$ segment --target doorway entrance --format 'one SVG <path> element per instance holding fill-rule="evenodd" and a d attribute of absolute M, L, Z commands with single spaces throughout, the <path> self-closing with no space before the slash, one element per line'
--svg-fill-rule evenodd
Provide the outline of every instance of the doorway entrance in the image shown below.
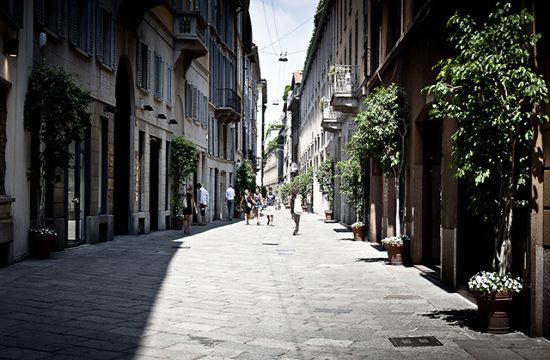
<path fill-rule="evenodd" d="M 423 261 L 424 265 L 440 270 L 441 256 L 440 257 L 441 244 L 440 233 L 441 215 L 441 165 L 442 145 L 441 141 L 442 133 L 442 122 L 425 119 L 423 125 L 423 221 Z"/>
<path fill-rule="evenodd" d="M 160 156 L 161 140 L 154 137 L 150 137 L 150 162 L 149 181 L 150 187 L 149 191 L 150 221 L 150 231 L 158 231 L 159 205 L 159 172 L 160 168 L 159 166 Z"/>
<path fill-rule="evenodd" d="M 130 124 L 131 111 L 130 82 L 128 69 L 125 62 L 120 61 L 116 77 L 116 87 L 115 91 L 116 101 L 116 107 L 114 133 L 114 188 L 113 195 L 114 231 L 115 235 L 129 234 L 130 196 L 130 180 L 131 182 L 130 169 L 131 160 L 130 133 L 131 129 Z"/>
<path fill-rule="evenodd" d="M 82 212 L 86 207 L 86 186 L 85 145 L 83 140 L 73 141 L 70 146 L 70 150 L 74 157 L 70 161 L 66 174 L 65 194 L 66 214 L 66 231 L 67 235 L 66 244 L 67 247 L 76 246 L 86 241 L 85 216 L 82 216 Z"/>

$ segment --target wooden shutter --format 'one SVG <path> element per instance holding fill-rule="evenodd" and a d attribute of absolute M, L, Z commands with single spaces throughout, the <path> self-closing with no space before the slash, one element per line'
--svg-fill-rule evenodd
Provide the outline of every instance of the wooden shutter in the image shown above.
<path fill-rule="evenodd" d="M 95 20 L 96 8 L 96 0 L 88 0 L 87 7 L 87 23 L 88 27 L 87 42 L 87 53 L 93 56 L 94 52 L 95 34 L 96 24 Z"/>
<path fill-rule="evenodd" d="M 192 94 L 192 117 L 196 122 L 197 118 L 198 98 L 197 90 L 198 89 L 194 86 L 193 85 Z"/>
<path fill-rule="evenodd" d="M 150 91 L 151 91 L 152 84 L 152 74 L 151 67 L 153 54 L 151 50 L 148 49 L 147 51 L 147 55 L 146 64 L 145 70 L 147 78 L 147 85 L 146 89 Z"/>
<path fill-rule="evenodd" d="M 98 8 L 96 18 L 96 56 L 98 60 L 103 63 L 104 61 L 104 50 L 103 43 L 104 45 L 103 37 L 104 39 L 103 26 L 104 16 L 108 16 L 102 8 Z"/>
<path fill-rule="evenodd" d="M 117 23 L 115 15 L 111 15 L 111 40 L 110 38 L 111 44 L 111 68 L 115 71 L 117 67 L 117 40 L 116 42 L 117 36 Z"/>
<path fill-rule="evenodd" d="M 142 63 L 143 62 L 142 55 L 142 45 L 140 41 L 138 39 L 136 49 L 136 71 L 137 85 L 142 88 L 143 88 L 143 84 Z"/>
<path fill-rule="evenodd" d="M 45 0 L 36 0 L 36 17 L 39 24 L 44 25 L 45 23 Z"/>
<path fill-rule="evenodd" d="M 68 3 L 69 11 L 69 41 L 71 44 L 76 46 L 78 37 L 78 6 L 77 1 L 79 0 L 69 0 L 69 5 Z"/>
<path fill-rule="evenodd" d="M 67 1 L 65 0 L 58 0 L 58 27 L 57 32 L 60 37 L 65 38 L 67 34 Z"/>

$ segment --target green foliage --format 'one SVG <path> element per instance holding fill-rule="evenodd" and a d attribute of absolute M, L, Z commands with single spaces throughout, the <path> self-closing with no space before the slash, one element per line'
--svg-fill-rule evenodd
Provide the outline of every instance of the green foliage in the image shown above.
<path fill-rule="evenodd" d="M 359 160 L 355 158 L 351 158 L 347 160 L 338 162 L 337 166 L 340 171 L 340 173 L 336 175 L 341 179 L 340 191 L 345 197 L 346 203 L 355 211 L 356 217 L 356 221 L 360 221 L 363 215 L 363 199 L 364 193 L 363 189 L 362 172 Z"/>
<path fill-rule="evenodd" d="M 286 182 L 278 188 L 278 195 L 280 198 L 283 204 L 287 204 L 289 200 L 289 197 L 291 193 L 292 189 L 292 183 L 290 182 Z"/>
<path fill-rule="evenodd" d="M 67 73 L 62 67 L 51 67 L 44 64 L 38 64 L 32 71 L 29 79 L 29 83 L 25 101 L 24 116 L 25 127 L 36 135 L 40 145 L 33 144 L 39 148 L 38 159 L 39 163 L 37 168 L 30 169 L 32 171 L 38 171 L 41 177 L 54 184 L 60 181 L 70 161 L 74 156 L 70 151 L 69 146 L 73 141 L 82 139 L 86 130 L 91 125 L 91 116 L 88 110 L 89 105 L 93 100 L 89 93 L 81 89 L 75 82 L 75 75 Z"/>
<path fill-rule="evenodd" d="M 450 40 L 456 51 L 456 57 L 442 60 L 438 63 L 439 73 L 435 84 L 423 90 L 434 98 L 431 115 L 436 118 L 454 118 L 458 124 L 458 129 L 452 136 L 453 142 L 452 153 L 456 176 L 460 179 L 464 179 L 469 191 L 469 210 L 495 227 L 495 248 L 494 267 L 499 266 L 501 272 L 510 271 L 512 213 L 514 208 L 528 203 L 526 199 L 520 199 L 518 194 L 527 187 L 530 180 L 530 146 L 533 139 L 535 128 L 549 119 L 539 112 L 541 104 L 548 100 L 548 88 L 542 77 L 533 70 L 533 49 L 540 35 L 530 33 L 533 17 L 525 10 L 512 14 L 510 4 L 499 4 L 486 23 L 479 25 L 470 17 L 456 14 L 449 19 L 448 26 L 453 31 Z"/>
<path fill-rule="evenodd" d="M 329 203 L 329 210 L 333 210 L 334 192 L 334 165 L 332 159 L 328 159 L 323 161 L 317 170 L 315 175 L 320 187 L 320 191 L 323 196 Z"/>
<path fill-rule="evenodd" d="M 170 203 L 173 216 L 176 216 L 181 214 L 183 206 L 183 198 L 185 195 L 185 179 L 196 170 L 198 163 L 198 153 L 194 144 L 180 136 L 173 139 L 171 143 L 170 164 L 170 174 L 173 180 L 173 196 Z"/>
<path fill-rule="evenodd" d="M 292 180 L 292 188 L 298 188 L 304 202 L 313 192 L 313 172 L 311 167 L 305 173 L 295 176 Z"/>
<path fill-rule="evenodd" d="M 365 100 L 366 110 L 355 116 L 354 120 L 357 125 L 357 130 L 351 138 L 347 150 L 349 155 L 358 159 L 371 158 L 380 163 L 385 175 L 399 178 L 403 169 L 403 162 L 404 142 L 407 130 L 406 124 L 407 114 L 406 90 L 393 83 L 386 87 L 381 86 L 376 88 Z"/>
<path fill-rule="evenodd" d="M 249 160 L 245 160 L 241 166 L 237 170 L 237 174 L 235 188 L 236 195 L 235 198 L 235 204 L 239 204 L 240 207 L 240 202 L 242 197 L 245 189 L 248 189 L 252 192 L 254 192 L 256 187 L 256 174 L 252 165 Z"/>
<path fill-rule="evenodd" d="M 288 93 L 289 93 L 291 89 L 291 85 L 286 85 L 284 89 L 283 98 L 282 96 L 283 101 L 285 101 L 286 102 L 288 98 Z"/>
<path fill-rule="evenodd" d="M 274 150 L 278 148 L 278 137 L 275 137 L 268 143 L 266 147 L 265 152 L 266 155 L 273 151 Z"/>
<path fill-rule="evenodd" d="M 316 35 L 317 29 L 317 27 L 321 18 L 321 16 L 325 6 L 326 0 L 319 0 L 314 17 L 314 26 L 307 50 L 305 60 L 306 64 L 308 59 L 311 54 L 311 49 L 313 41 Z"/>

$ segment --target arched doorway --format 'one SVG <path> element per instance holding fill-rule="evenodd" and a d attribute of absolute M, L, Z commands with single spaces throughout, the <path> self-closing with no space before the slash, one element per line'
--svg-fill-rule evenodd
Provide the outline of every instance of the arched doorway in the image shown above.
<path fill-rule="evenodd" d="M 113 200 L 114 232 L 116 235 L 129 234 L 130 199 L 131 179 L 130 173 L 131 155 L 131 106 L 132 102 L 131 97 L 131 84 L 128 67 L 125 61 L 121 60 L 117 69 L 115 94 L 116 100 L 116 107 L 114 131 L 114 177 Z"/>

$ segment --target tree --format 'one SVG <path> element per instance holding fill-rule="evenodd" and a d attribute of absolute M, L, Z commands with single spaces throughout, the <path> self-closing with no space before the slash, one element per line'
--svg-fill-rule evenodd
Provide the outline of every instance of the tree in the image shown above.
<path fill-rule="evenodd" d="M 173 184 L 173 196 L 170 204 L 173 216 L 177 216 L 181 214 L 183 206 L 183 197 L 185 193 L 185 184 L 186 178 L 196 170 L 198 163 L 198 153 L 194 144 L 180 136 L 173 139 L 171 143 L 170 162 L 170 175 L 172 176 Z"/>
<path fill-rule="evenodd" d="M 380 164 L 384 175 L 392 177 L 394 181 L 396 208 L 395 220 L 396 224 L 396 236 L 400 236 L 404 218 L 401 203 L 401 184 L 403 180 L 404 168 L 404 158 L 405 142 L 407 131 L 407 103 L 405 90 L 393 83 L 388 86 L 379 86 L 365 99 L 366 110 L 355 116 L 354 120 L 357 125 L 357 130 L 350 139 L 347 149 L 349 157 L 359 164 L 360 159 L 366 159 L 371 158 Z"/>
<path fill-rule="evenodd" d="M 236 194 L 235 199 L 235 203 L 240 205 L 240 202 L 245 189 L 249 189 L 251 192 L 255 191 L 256 185 L 256 174 L 252 165 L 249 160 L 245 160 L 241 166 L 237 170 L 237 174 L 235 188 Z"/>
<path fill-rule="evenodd" d="M 28 89 L 25 100 L 24 115 L 25 128 L 31 132 L 31 161 L 30 178 L 32 195 L 31 196 L 31 225 L 37 227 L 42 227 L 43 196 L 43 187 L 46 181 L 51 184 L 55 184 L 61 181 L 70 162 L 74 155 L 70 150 L 69 146 L 72 142 L 81 140 L 91 123 L 91 115 L 88 108 L 93 99 L 89 94 L 77 85 L 74 74 L 70 74 L 60 67 L 51 67 L 44 64 L 37 64 L 30 74 Z"/>
<path fill-rule="evenodd" d="M 540 35 L 528 33 L 534 18 L 524 10 L 512 14 L 510 4 L 499 4 L 486 23 L 479 25 L 471 17 L 454 14 L 447 23 L 453 31 L 449 39 L 456 51 L 456 57 L 442 60 L 438 63 L 439 73 L 435 84 L 423 90 L 434 97 L 431 116 L 438 118 L 451 118 L 457 121 L 458 129 L 452 136 L 452 153 L 456 177 L 465 181 L 468 190 L 470 211 L 492 226 L 495 235 L 494 244 L 493 269 L 501 274 L 510 272 L 513 217 L 514 209 L 527 204 L 527 199 L 520 197 L 521 192 L 527 189 L 530 179 L 530 149 L 536 128 L 549 119 L 540 113 L 540 104 L 548 100 L 548 88 L 542 77 L 533 70 L 533 49 Z"/>
<path fill-rule="evenodd" d="M 341 161 L 336 164 L 340 171 L 338 175 L 341 180 L 340 191 L 345 197 L 346 203 L 355 210 L 356 222 L 360 222 L 363 215 L 363 193 L 362 171 L 358 158 L 353 157 L 345 161 Z"/>
<path fill-rule="evenodd" d="M 334 165 L 332 159 L 327 159 L 321 163 L 315 174 L 316 178 L 319 183 L 320 191 L 324 198 L 328 201 L 329 205 L 329 210 L 333 211 L 334 191 Z"/>

